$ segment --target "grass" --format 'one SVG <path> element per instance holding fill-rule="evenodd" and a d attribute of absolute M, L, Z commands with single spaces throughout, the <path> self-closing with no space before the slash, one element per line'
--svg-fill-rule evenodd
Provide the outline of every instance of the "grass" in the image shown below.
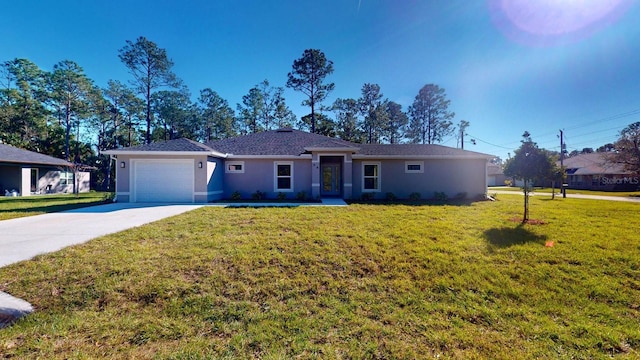
<path fill-rule="evenodd" d="M 625 192 L 617 191 L 607 191 L 587 190 L 571 189 L 567 189 L 567 194 L 599 195 L 604 196 L 631 197 L 640 197 L 640 191 L 630 191 Z M 489 187 L 488 190 L 489 195 L 493 191 L 498 190 L 503 191 L 507 191 L 522 192 L 522 188 L 518 187 L 508 187 Z M 544 193 L 551 193 L 553 189 L 549 188 L 535 188 L 533 192 Z M 560 194 L 561 189 L 557 188 L 555 190 L 556 194 Z"/>
<path fill-rule="evenodd" d="M 522 196 L 502 195 L 499 201 L 453 206 L 357 205 L 341 208 L 204 208 L 0 269 L 0 289 L 30 301 L 38 311 L 0 332 L 0 353 L 6 357 L 25 358 L 292 359 L 400 359 L 433 358 L 549 359 L 638 358 L 640 354 L 640 220 L 637 204 L 575 199 L 531 198 L 531 217 L 545 221 L 544 225 L 520 225 Z"/>
<path fill-rule="evenodd" d="M 110 194 L 102 192 L 91 192 L 87 193 L 82 193 L 77 196 L 72 194 L 54 195 L 37 195 L 25 197 L 0 197 L 0 220 L 4 220 L 53 212 L 57 212 L 90 206 L 110 201 Z"/>

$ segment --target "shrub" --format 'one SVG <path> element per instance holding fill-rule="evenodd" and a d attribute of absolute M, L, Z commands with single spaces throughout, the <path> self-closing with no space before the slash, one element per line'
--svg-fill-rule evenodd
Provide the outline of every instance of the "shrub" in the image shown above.
<path fill-rule="evenodd" d="M 460 192 L 455 195 L 454 200 L 462 200 L 466 199 L 467 195 L 467 193 L 465 192 Z"/>
<path fill-rule="evenodd" d="M 307 195 L 305 191 L 302 191 L 297 193 L 296 198 L 297 200 L 304 201 L 307 199 Z"/>
<path fill-rule="evenodd" d="M 391 192 L 387 192 L 386 195 L 386 200 L 389 201 L 393 201 L 397 200 L 397 196 Z"/>
<path fill-rule="evenodd" d="M 239 200 L 241 199 L 241 195 L 239 191 L 234 191 L 231 195 L 231 199 L 234 200 Z"/>
<path fill-rule="evenodd" d="M 285 200 L 286 198 L 286 194 L 283 192 L 279 192 L 277 195 L 277 199 L 280 200 Z"/>
<path fill-rule="evenodd" d="M 261 190 L 256 190 L 256 192 L 252 194 L 252 199 L 255 200 L 261 200 L 266 198 L 266 193 L 264 192 L 259 191 Z"/>
<path fill-rule="evenodd" d="M 437 201 L 446 201 L 448 198 L 446 194 L 447 193 L 441 192 L 434 192 L 434 199 Z"/>
<path fill-rule="evenodd" d="M 421 194 L 418 192 L 414 192 L 409 195 L 409 200 L 416 201 L 417 201 L 421 199 Z"/>
<path fill-rule="evenodd" d="M 512 185 L 512 180 L 510 179 L 506 179 L 504 182 L 505 186 L 511 187 Z"/>
<path fill-rule="evenodd" d="M 369 201 L 373 199 L 374 197 L 374 193 L 370 192 L 363 192 L 361 195 L 361 200 L 365 201 Z"/>

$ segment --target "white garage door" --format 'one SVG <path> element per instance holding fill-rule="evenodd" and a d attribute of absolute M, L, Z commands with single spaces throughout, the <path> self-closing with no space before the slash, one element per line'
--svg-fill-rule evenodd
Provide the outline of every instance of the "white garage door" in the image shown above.
<path fill-rule="evenodd" d="M 160 159 L 156 160 L 133 160 L 132 164 L 133 176 L 132 181 L 133 187 L 132 202 L 186 202 L 190 203 L 194 201 L 193 195 L 194 189 L 194 164 L 193 160 L 183 159 Z"/>

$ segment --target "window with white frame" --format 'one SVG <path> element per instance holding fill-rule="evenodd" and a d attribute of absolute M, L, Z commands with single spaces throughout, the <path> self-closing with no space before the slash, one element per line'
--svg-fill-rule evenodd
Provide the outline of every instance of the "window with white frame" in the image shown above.
<path fill-rule="evenodd" d="M 225 172 L 228 173 L 244 173 L 245 166 L 244 161 L 227 161 L 226 164 Z"/>
<path fill-rule="evenodd" d="M 274 192 L 288 192 L 293 191 L 293 162 L 275 162 L 274 165 Z"/>
<path fill-rule="evenodd" d="M 362 191 L 373 192 L 379 192 L 381 189 L 380 178 L 380 174 L 381 162 L 362 162 L 362 175 L 363 173 L 362 182 Z"/>
<path fill-rule="evenodd" d="M 405 164 L 405 173 L 423 173 L 424 171 L 424 161 L 406 161 Z"/>
<path fill-rule="evenodd" d="M 60 185 L 72 185 L 73 183 L 73 173 L 71 172 L 60 171 Z"/>

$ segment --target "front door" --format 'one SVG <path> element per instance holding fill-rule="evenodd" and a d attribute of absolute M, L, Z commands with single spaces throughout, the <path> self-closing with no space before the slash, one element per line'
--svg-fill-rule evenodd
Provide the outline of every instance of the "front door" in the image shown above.
<path fill-rule="evenodd" d="M 321 196 L 339 196 L 341 193 L 341 176 L 340 171 L 341 167 L 340 164 L 331 163 L 322 164 L 321 171 L 322 169 L 321 178 Z"/>

